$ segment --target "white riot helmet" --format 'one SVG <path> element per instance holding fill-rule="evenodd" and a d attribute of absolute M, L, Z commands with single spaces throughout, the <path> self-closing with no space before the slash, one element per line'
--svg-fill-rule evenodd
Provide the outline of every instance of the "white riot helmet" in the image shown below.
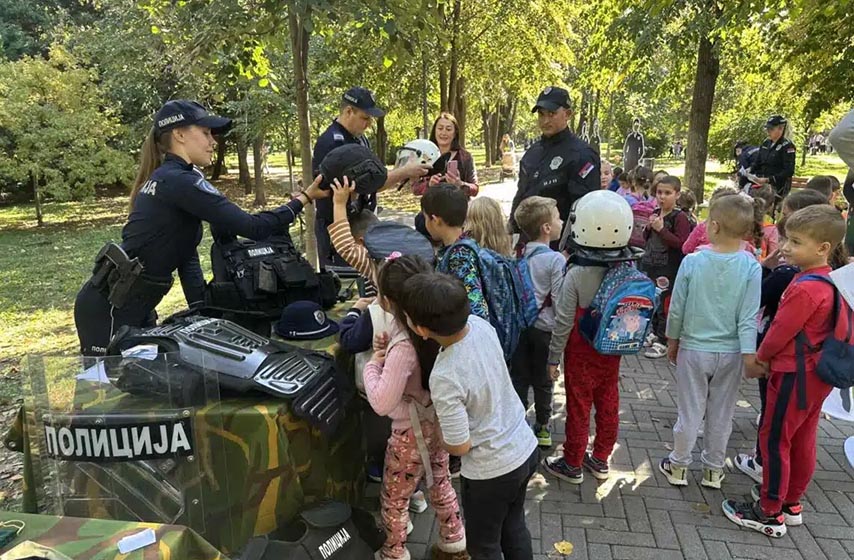
<path fill-rule="evenodd" d="M 419 163 L 431 166 L 441 157 L 441 153 L 437 145 L 431 141 L 426 139 L 417 139 L 409 142 L 397 152 L 395 168 L 401 167 L 409 162 L 411 157 L 415 157 Z"/>
<path fill-rule="evenodd" d="M 575 203 L 569 217 L 572 243 L 576 246 L 593 249 L 619 249 L 627 246 L 632 232 L 634 219 L 630 205 L 620 194 L 607 190 L 599 190 L 588 193 Z"/>

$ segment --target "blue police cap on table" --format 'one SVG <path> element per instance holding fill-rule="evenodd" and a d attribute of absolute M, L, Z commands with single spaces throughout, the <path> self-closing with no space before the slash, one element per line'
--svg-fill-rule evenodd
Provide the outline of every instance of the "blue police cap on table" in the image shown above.
<path fill-rule="evenodd" d="M 536 113 L 539 109 L 543 109 L 547 111 L 554 111 L 562 107 L 567 109 L 571 108 L 568 90 L 555 86 L 551 86 L 545 88 L 539 95 L 536 103 L 532 109 L 531 113 Z"/>
<path fill-rule="evenodd" d="M 395 222 L 379 222 L 369 228 L 364 237 L 364 245 L 372 259 L 383 259 L 396 252 L 402 255 L 418 255 L 430 264 L 434 261 L 435 255 L 432 244 L 426 237 L 411 227 Z"/>
<path fill-rule="evenodd" d="M 227 118 L 209 114 L 202 105 L 194 101 L 180 99 L 169 101 L 160 108 L 154 117 L 154 125 L 157 130 L 161 134 L 175 128 L 192 125 L 196 125 L 210 128 L 213 134 L 220 134 L 229 130 L 232 124 L 232 120 Z"/>
<path fill-rule="evenodd" d="M 386 183 L 388 171 L 380 159 L 368 148 L 360 144 L 345 144 L 332 150 L 325 156 L 320 165 L 319 172 L 323 177 L 323 181 L 319 188 L 328 189 L 336 177 L 343 185 L 343 177 L 348 177 L 351 183 L 356 181 L 356 191 L 361 194 L 374 194 Z"/>
<path fill-rule="evenodd" d="M 764 126 L 765 129 L 769 129 L 778 126 L 782 125 L 786 125 L 788 121 L 784 116 L 777 114 L 769 117 Z"/>
<path fill-rule="evenodd" d="M 296 301 L 284 308 L 280 319 L 274 326 L 274 331 L 283 338 L 289 340 L 318 340 L 332 335 L 338 332 L 339 328 L 338 324 L 329 318 L 318 303 L 311 301 Z"/>
<path fill-rule="evenodd" d="M 366 88 L 358 87 L 354 87 L 349 89 L 343 94 L 342 99 L 345 103 L 362 110 L 374 117 L 383 117 L 386 112 L 377 106 L 372 92 Z"/>

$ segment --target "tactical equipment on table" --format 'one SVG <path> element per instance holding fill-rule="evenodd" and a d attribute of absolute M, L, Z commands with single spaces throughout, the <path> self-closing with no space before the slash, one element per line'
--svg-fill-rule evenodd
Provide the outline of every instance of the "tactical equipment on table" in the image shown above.
<path fill-rule="evenodd" d="M 260 241 L 228 237 L 217 237 L 211 248 L 213 279 L 206 287 L 206 307 L 233 312 L 236 316 L 228 318 L 242 322 L 242 317 L 274 319 L 279 317 L 284 307 L 293 302 L 303 300 L 315 301 L 328 310 L 337 303 L 341 284 L 332 272 L 323 270 L 317 273 L 295 248 L 289 235 L 279 235 Z M 269 328 L 262 334 L 269 335 Z"/>
<path fill-rule="evenodd" d="M 293 522 L 266 536 L 250 539 L 240 559 L 241 560 L 372 560 L 376 549 L 369 544 L 365 537 L 374 537 L 375 542 L 376 523 L 362 524 L 357 528 L 356 519 L 350 506 L 339 502 L 327 502 L 301 512 Z M 364 531 L 370 534 L 363 536 Z"/>
<path fill-rule="evenodd" d="M 177 363 L 170 364 L 170 371 L 163 371 L 161 362 L 144 356 L 128 355 L 117 364 L 108 361 L 107 375 L 119 389 L 140 396 L 170 396 L 178 406 L 196 405 L 203 394 L 199 389 L 205 372 L 214 372 L 222 388 L 240 393 L 255 390 L 290 399 L 295 412 L 326 433 L 334 432 L 342 412 L 342 403 L 337 384 L 338 376 L 333 358 L 327 354 L 304 350 L 288 344 L 262 337 L 226 320 L 192 316 L 183 318 L 171 324 L 145 329 L 123 327 L 112 340 L 107 355 L 118 355 L 138 347 L 153 346 L 156 353 L 169 353 L 175 356 Z"/>

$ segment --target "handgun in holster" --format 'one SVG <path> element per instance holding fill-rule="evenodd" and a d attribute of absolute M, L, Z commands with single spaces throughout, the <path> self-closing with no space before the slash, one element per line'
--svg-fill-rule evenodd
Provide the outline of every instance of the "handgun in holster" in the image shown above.
<path fill-rule="evenodd" d="M 110 304 L 117 308 L 121 308 L 126 304 L 134 283 L 143 271 L 143 267 L 138 258 L 130 259 L 126 253 L 118 244 L 111 242 L 105 245 L 97 255 L 91 281 L 92 285 L 99 289 L 108 291 L 107 297 Z"/>

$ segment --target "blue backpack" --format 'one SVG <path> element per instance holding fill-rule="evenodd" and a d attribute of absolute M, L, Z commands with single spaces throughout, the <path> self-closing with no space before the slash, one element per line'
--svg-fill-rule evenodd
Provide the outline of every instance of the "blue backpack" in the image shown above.
<path fill-rule="evenodd" d="M 807 274 L 798 279 L 798 283 L 805 281 L 820 281 L 833 287 L 834 303 L 832 318 L 833 330 L 823 342 L 815 346 L 811 345 L 803 331 L 796 334 L 796 351 L 798 398 L 798 406 L 806 409 L 806 376 L 805 351 L 821 352 L 816 368 L 817 375 L 824 382 L 836 388 L 847 389 L 854 386 L 854 312 L 839 292 L 834 283 L 827 275 Z"/>
<path fill-rule="evenodd" d="M 579 321 L 580 332 L 596 351 L 604 355 L 626 355 L 638 353 L 643 346 L 657 302 L 656 288 L 652 280 L 642 273 L 631 262 L 622 262 L 612 265 L 604 276 L 602 283 L 585 315 Z"/>
<path fill-rule="evenodd" d="M 502 347 L 505 360 L 509 360 L 516 348 L 521 332 L 534 324 L 539 312 L 529 270 L 527 264 L 527 259 L 523 258 L 517 260 L 479 246 L 476 242 L 470 239 L 463 239 L 455 243 L 453 247 L 462 245 L 470 249 L 477 255 L 480 278 L 489 313 L 490 322 L 495 329 Z M 438 268 L 444 271 L 448 270 L 448 260 L 452 249 L 448 248 Z"/>

